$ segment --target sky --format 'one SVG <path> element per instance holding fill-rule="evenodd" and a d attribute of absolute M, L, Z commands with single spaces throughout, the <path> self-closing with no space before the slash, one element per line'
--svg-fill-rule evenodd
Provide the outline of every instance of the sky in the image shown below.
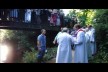
<path fill-rule="evenodd" d="M 62 9 L 64 14 L 65 14 L 65 16 L 68 14 L 71 9 Z"/>

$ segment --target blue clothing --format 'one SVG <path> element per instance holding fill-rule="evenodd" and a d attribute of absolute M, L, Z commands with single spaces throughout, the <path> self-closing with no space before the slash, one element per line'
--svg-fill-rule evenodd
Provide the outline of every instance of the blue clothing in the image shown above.
<path fill-rule="evenodd" d="M 18 10 L 16 9 L 14 9 L 10 11 L 10 17 L 18 17 Z"/>
<path fill-rule="evenodd" d="M 40 43 L 40 47 L 41 49 L 38 54 L 37 59 L 38 57 L 38 62 L 41 62 L 43 58 L 44 54 L 45 56 L 46 44 L 46 36 L 42 34 L 40 34 L 37 39 Z"/>
<path fill-rule="evenodd" d="M 43 50 L 44 49 L 46 49 L 46 36 L 41 34 L 40 34 L 37 39 L 40 43 L 41 46 L 39 47 Z"/>
<path fill-rule="evenodd" d="M 43 57 L 45 54 L 45 50 L 40 50 L 38 53 L 38 59 L 44 58 Z"/>

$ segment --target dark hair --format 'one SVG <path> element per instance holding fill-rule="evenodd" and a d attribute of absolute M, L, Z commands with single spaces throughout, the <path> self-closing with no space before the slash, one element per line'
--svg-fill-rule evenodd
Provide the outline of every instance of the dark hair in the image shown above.
<path fill-rule="evenodd" d="M 89 26 L 92 27 L 92 25 Z"/>
<path fill-rule="evenodd" d="M 89 28 L 93 27 L 91 26 L 93 25 L 88 25 Z"/>
<path fill-rule="evenodd" d="M 87 26 L 83 26 L 84 30 L 86 27 Z"/>
<path fill-rule="evenodd" d="M 81 28 L 81 25 L 80 24 L 76 24 L 73 26 L 79 29 Z"/>

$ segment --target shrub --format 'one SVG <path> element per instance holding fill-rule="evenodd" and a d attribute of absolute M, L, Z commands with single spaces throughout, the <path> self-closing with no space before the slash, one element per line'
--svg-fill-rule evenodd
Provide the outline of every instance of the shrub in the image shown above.
<path fill-rule="evenodd" d="M 36 57 L 38 52 L 37 52 L 33 47 L 31 52 L 28 51 L 24 52 L 23 61 L 25 63 L 36 63 L 37 62 L 37 58 Z"/>
<path fill-rule="evenodd" d="M 47 50 L 47 53 L 45 54 L 44 61 L 47 61 L 51 59 L 56 57 L 56 53 L 57 49 L 56 47 L 52 48 L 48 48 Z"/>
<path fill-rule="evenodd" d="M 96 55 L 95 57 L 94 55 L 94 58 L 90 60 L 90 63 L 108 63 L 108 21 L 107 23 L 108 19 L 108 15 L 107 17 L 108 13 L 108 10 L 107 9 L 105 10 L 97 10 L 96 14 L 94 18 L 97 19 L 97 20 L 94 25 L 96 29 L 96 39 L 98 51 Z"/>
<path fill-rule="evenodd" d="M 29 51 L 24 52 L 23 58 L 23 62 L 26 63 L 36 63 L 37 61 L 37 57 L 38 51 L 37 51 L 33 48 L 32 47 L 32 51 L 29 52 Z M 54 48 L 48 48 L 47 50 L 47 54 L 46 52 L 44 57 L 45 58 L 43 58 L 45 62 L 53 58 L 55 58 L 56 54 L 56 47 Z"/>

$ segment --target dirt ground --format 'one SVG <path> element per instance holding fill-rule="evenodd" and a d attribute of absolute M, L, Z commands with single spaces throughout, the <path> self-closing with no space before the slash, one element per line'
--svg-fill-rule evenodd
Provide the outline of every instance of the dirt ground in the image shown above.
<path fill-rule="evenodd" d="M 54 58 L 49 61 L 45 63 L 55 63 L 56 58 Z M 72 49 L 72 63 L 74 63 L 74 51 Z"/>

